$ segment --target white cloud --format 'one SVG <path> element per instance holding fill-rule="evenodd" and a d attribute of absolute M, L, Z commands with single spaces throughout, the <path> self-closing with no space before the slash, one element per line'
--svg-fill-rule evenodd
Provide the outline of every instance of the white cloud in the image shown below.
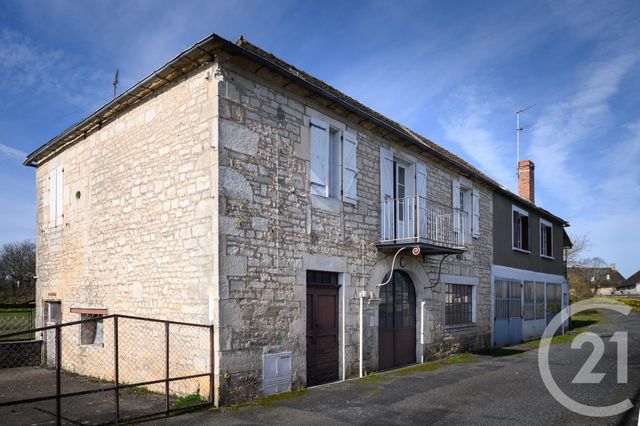
<path fill-rule="evenodd" d="M 528 156 L 536 165 L 536 182 L 558 199 L 562 199 L 574 212 L 578 212 L 587 203 L 593 203 L 598 196 L 592 189 L 591 180 L 583 173 L 591 173 L 593 168 L 584 169 L 574 161 L 584 148 L 593 147 L 594 137 L 600 129 L 605 128 L 610 120 L 610 98 L 617 93 L 624 78 L 640 58 L 638 51 L 618 55 L 606 61 L 588 62 L 583 68 L 592 72 L 579 77 L 573 93 L 569 94 L 566 100 L 556 102 L 544 108 L 537 125 L 533 128 L 531 145 L 527 152 Z"/>
<path fill-rule="evenodd" d="M 75 105 L 85 106 L 94 106 L 97 99 L 101 99 L 100 93 L 108 93 L 108 89 L 112 76 L 102 70 L 88 67 L 82 64 L 79 58 L 66 56 L 59 51 L 47 48 L 20 33 L 3 28 L 0 32 L 0 89 L 5 93 L 22 93 L 29 91 L 34 94 L 49 94 L 57 97 L 60 101 Z"/>
<path fill-rule="evenodd" d="M 638 165 L 640 161 L 640 119 L 625 126 L 628 135 L 618 143 L 613 143 L 602 160 L 605 175 L 597 187 L 600 194 L 599 203 L 611 210 L 615 209 L 626 210 L 630 204 L 640 209 L 640 169 Z M 635 214 L 636 219 L 640 222 L 640 214 Z"/>
<path fill-rule="evenodd" d="M 27 153 L 4 144 L 0 143 L 0 154 L 1 154 L 10 158 L 22 161 L 26 158 L 27 154 Z"/>
<path fill-rule="evenodd" d="M 503 185 L 509 187 L 515 186 L 515 147 L 513 143 L 506 143 L 498 138 L 495 133 L 491 131 L 488 125 L 492 116 L 496 114 L 496 105 L 501 105 L 507 103 L 487 95 L 481 96 L 476 88 L 468 86 L 453 93 L 446 102 L 447 106 L 440 116 L 439 121 L 445 133 L 445 138 L 459 145 L 465 153 L 464 157 L 469 158 L 484 172 L 495 179 Z"/>
<path fill-rule="evenodd" d="M 512 15 L 512 10 L 497 11 L 484 21 L 460 21 L 443 32 L 430 31 L 440 24 L 430 20 L 421 23 L 421 27 L 412 37 L 420 38 L 419 42 L 412 41 L 406 44 L 395 44 L 377 46 L 375 55 L 369 55 L 359 61 L 354 57 L 341 74 L 333 77 L 336 86 L 350 95 L 385 114 L 411 126 L 422 118 L 416 113 L 422 108 L 438 101 L 438 97 L 470 78 L 474 78 L 505 61 L 509 61 L 514 51 L 542 41 L 547 33 L 549 22 L 543 19 L 526 19 Z M 383 26 L 387 15 L 379 14 L 373 17 L 360 17 L 375 22 L 380 19 Z M 411 10 L 407 9 L 402 16 L 403 21 L 411 22 Z M 436 15 L 431 18 L 437 20 Z"/>

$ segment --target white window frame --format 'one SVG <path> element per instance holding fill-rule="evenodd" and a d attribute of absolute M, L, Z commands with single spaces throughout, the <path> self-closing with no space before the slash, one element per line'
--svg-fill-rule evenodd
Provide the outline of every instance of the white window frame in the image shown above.
<path fill-rule="evenodd" d="M 541 257 L 553 260 L 555 259 L 554 256 L 553 231 L 553 227 L 552 223 L 544 219 L 540 218 L 539 234 L 540 236 L 540 257 Z M 551 228 L 551 254 L 545 254 L 543 248 L 547 247 L 543 243 L 543 233 L 542 231 L 544 226 Z"/>
<path fill-rule="evenodd" d="M 357 201 L 357 159 L 353 160 L 354 164 L 345 164 L 345 154 L 344 147 L 346 133 L 350 142 L 356 145 L 354 154 L 357 158 L 357 146 L 358 142 L 357 133 L 354 129 L 349 128 L 343 123 L 313 110 L 309 117 L 309 131 L 308 135 L 309 151 L 311 155 L 314 151 L 313 146 L 314 140 L 312 128 L 317 127 L 321 129 L 326 129 L 327 146 L 326 155 L 326 169 L 323 186 L 314 183 L 309 175 L 309 189 L 313 200 L 319 201 L 321 205 L 329 204 L 333 210 L 341 209 L 342 203 L 356 205 Z M 354 187 L 348 187 L 349 194 L 345 194 L 345 166 L 354 176 Z"/>
<path fill-rule="evenodd" d="M 59 324 L 62 320 L 62 308 L 60 300 L 44 300 L 45 304 L 46 312 L 45 321 L 48 325 L 48 323 L 52 323 Z M 58 318 L 52 319 L 51 313 L 51 309 L 52 305 L 56 305 L 58 310 Z"/>
<path fill-rule="evenodd" d="M 327 197 L 342 201 L 343 181 L 342 177 L 343 159 L 343 131 L 340 129 L 333 126 L 329 125 L 329 148 L 328 165 L 327 188 Z M 332 134 L 336 136 L 332 139 Z"/>
<path fill-rule="evenodd" d="M 465 242 L 470 241 L 470 237 L 472 234 L 473 208 L 473 187 L 465 183 L 467 182 L 460 181 L 460 195 L 459 195 L 461 204 L 459 209 L 466 214 L 465 227 L 464 232 L 465 236 L 464 240 Z"/>
<path fill-rule="evenodd" d="M 515 245 L 514 236 L 514 228 L 513 213 L 518 212 L 521 216 L 525 216 L 529 219 L 529 212 L 514 205 L 512 205 L 510 221 L 511 223 L 511 230 L 512 248 L 514 251 L 518 251 L 524 253 L 531 254 L 531 249 L 530 251 L 531 244 L 530 225 L 530 220 L 529 220 L 527 232 L 529 232 L 528 240 L 529 242 L 529 249 L 524 249 Z M 522 243 L 522 232 L 520 240 Z"/>

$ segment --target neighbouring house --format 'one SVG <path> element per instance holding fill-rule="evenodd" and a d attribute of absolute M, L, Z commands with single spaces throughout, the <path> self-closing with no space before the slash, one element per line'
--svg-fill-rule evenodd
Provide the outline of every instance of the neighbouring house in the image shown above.
<path fill-rule="evenodd" d="M 609 296 L 615 293 L 625 281 L 624 276 L 618 271 L 615 262 L 607 266 L 576 266 L 568 268 L 568 275 L 569 281 L 578 285 L 586 286 L 590 291 L 590 295 L 597 296 Z"/>
<path fill-rule="evenodd" d="M 339 380 L 434 358 L 457 350 L 485 348 L 493 344 L 493 279 L 529 279 L 496 273 L 497 266 L 536 271 L 533 281 L 562 284 L 559 266 L 563 221 L 503 187 L 454 154 L 242 39 L 235 44 L 213 34 L 184 52 L 103 107 L 29 155 L 25 164 L 36 167 L 37 200 L 38 318 L 67 321 L 108 313 L 130 314 L 214 325 L 215 401 L 221 405 L 287 389 Z M 550 259 L 539 259 L 538 248 L 530 248 L 531 261 L 511 260 L 516 253 L 504 254 L 504 264 L 494 261 L 494 244 L 501 243 L 500 252 L 513 251 L 510 239 L 512 205 L 531 213 L 531 233 L 538 233 L 538 216 L 553 225 Z M 93 353 L 109 348 L 106 325 L 85 331 Z M 496 203 L 507 213 L 498 221 L 494 211 Z M 84 336 L 76 344 L 82 349 Z"/>
<path fill-rule="evenodd" d="M 518 163 L 518 184 L 520 199 L 513 199 L 495 191 L 493 195 L 493 251 L 492 280 L 494 288 L 494 345 L 502 346 L 540 337 L 549 322 L 568 302 L 568 286 L 565 272 L 564 249 L 571 244 L 564 228 L 569 225 L 566 221 L 535 205 L 535 168 L 533 162 L 524 159 Z"/>
<path fill-rule="evenodd" d="M 615 294 L 622 295 L 640 295 L 640 271 L 638 271 L 625 280 L 618 282 L 615 288 Z"/>

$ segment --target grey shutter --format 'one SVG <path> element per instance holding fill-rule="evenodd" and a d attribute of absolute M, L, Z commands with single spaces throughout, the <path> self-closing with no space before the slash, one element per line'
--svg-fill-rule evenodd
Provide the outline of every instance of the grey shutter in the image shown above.
<path fill-rule="evenodd" d="M 417 161 L 416 166 L 416 181 L 417 211 L 417 215 L 418 237 L 426 237 L 427 223 L 427 200 L 426 202 L 427 194 L 427 168 L 425 164 Z"/>
<path fill-rule="evenodd" d="M 394 220 L 393 185 L 394 185 L 393 176 L 393 154 L 391 150 L 381 146 L 380 151 L 380 180 L 381 202 L 381 240 L 388 240 L 393 238 Z"/>
<path fill-rule="evenodd" d="M 480 234 L 480 193 L 478 189 L 474 188 L 472 191 L 472 234 L 473 238 L 478 238 Z"/>
<path fill-rule="evenodd" d="M 457 245 L 463 245 L 464 241 L 462 218 L 462 214 L 460 210 L 460 185 L 459 181 L 454 179 L 452 182 L 452 197 L 453 217 L 453 223 L 454 243 Z"/>
<path fill-rule="evenodd" d="M 55 217 L 55 226 L 59 226 L 63 224 L 63 217 L 64 195 L 63 197 L 64 189 L 64 170 L 62 166 L 59 166 L 56 171 L 56 194 L 55 198 L 56 202 Z"/>
<path fill-rule="evenodd" d="M 357 200 L 357 177 L 358 173 L 357 166 L 357 139 L 355 135 L 346 131 L 343 134 L 343 159 L 342 163 L 343 167 L 342 173 L 343 183 L 343 201 L 352 204 L 356 204 Z"/>
<path fill-rule="evenodd" d="M 310 123 L 310 131 L 311 135 L 310 140 L 311 145 L 310 156 L 310 193 L 328 197 L 328 174 L 329 170 L 328 166 L 329 158 L 329 129 L 327 123 L 316 118 L 311 118 Z"/>
<path fill-rule="evenodd" d="M 56 220 L 56 183 L 57 169 L 54 169 L 49 172 L 48 179 L 48 191 L 49 213 L 49 227 L 54 227 Z"/>

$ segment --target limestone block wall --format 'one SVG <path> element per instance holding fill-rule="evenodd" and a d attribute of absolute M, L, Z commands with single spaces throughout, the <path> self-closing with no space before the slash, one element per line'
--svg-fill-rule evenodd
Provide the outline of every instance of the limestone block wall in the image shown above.
<path fill-rule="evenodd" d="M 410 152 L 428 164 L 429 198 L 451 206 L 451 181 L 459 175 L 453 168 L 357 124 L 311 100 L 300 96 L 244 69 L 231 58 L 221 57 L 219 91 L 220 228 L 220 346 L 217 354 L 221 376 L 220 391 L 222 403 L 236 401 L 261 395 L 262 354 L 289 351 L 293 353 L 293 388 L 306 385 L 306 298 L 305 273 L 307 269 L 328 270 L 341 273 L 340 308 L 340 377 L 351 378 L 359 373 L 359 294 L 363 289 L 378 295 L 378 284 L 391 265 L 391 256 L 379 252 L 375 246 L 380 236 L 379 205 L 379 154 L 381 144 Z M 442 273 L 477 277 L 477 321 L 475 325 L 437 333 L 444 323 L 444 289 L 441 284 L 432 290 L 424 290 L 429 277 L 435 281 L 440 258 L 429 258 L 425 264 L 411 258 L 407 265 L 416 286 L 418 302 L 425 301 L 429 311 L 425 346 L 417 348 L 417 353 L 435 356 L 445 346 L 451 349 L 487 346 L 490 340 L 491 287 L 489 282 L 492 247 L 491 193 L 484 185 L 475 184 L 481 191 L 481 236 L 473 240 L 462 261 L 447 260 Z M 309 195 L 309 117 L 315 113 L 357 134 L 358 202 L 353 205 Z M 364 330 L 365 336 L 364 365 L 368 371 L 377 370 L 378 305 L 375 298 L 365 303 Z"/>
<path fill-rule="evenodd" d="M 211 69 L 204 67 L 169 85 L 132 109 L 116 117 L 74 145 L 51 157 L 37 168 L 37 295 L 39 324 L 43 321 L 43 303 L 47 300 L 61 300 L 63 322 L 80 320 L 80 315 L 69 312 L 71 308 L 104 308 L 110 313 L 127 314 L 205 324 L 209 323 L 209 295 L 214 293 L 213 258 L 217 248 L 213 236 L 212 145 L 213 119 L 215 106 L 211 92 L 214 88 L 210 80 Z M 64 167 L 64 220 L 60 227 L 49 226 L 49 170 L 59 166 Z M 68 354 L 67 365 L 83 365 L 82 357 L 101 357 L 90 352 L 111 352 L 110 325 L 105 326 L 105 347 L 79 349 L 71 334 L 63 353 Z M 137 351 L 140 358 L 158 355 L 158 348 L 145 342 L 144 329 L 131 332 L 120 352 Z M 205 359 L 209 346 L 183 344 L 174 345 L 176 369 L 181 359 L 191 358 L 178 355 L 180 351 L 201 351 Z M 163 363 L 143 363 L 139 371 L 149 376 L 157 376 L 156 367 L 164 369 Z"/>

